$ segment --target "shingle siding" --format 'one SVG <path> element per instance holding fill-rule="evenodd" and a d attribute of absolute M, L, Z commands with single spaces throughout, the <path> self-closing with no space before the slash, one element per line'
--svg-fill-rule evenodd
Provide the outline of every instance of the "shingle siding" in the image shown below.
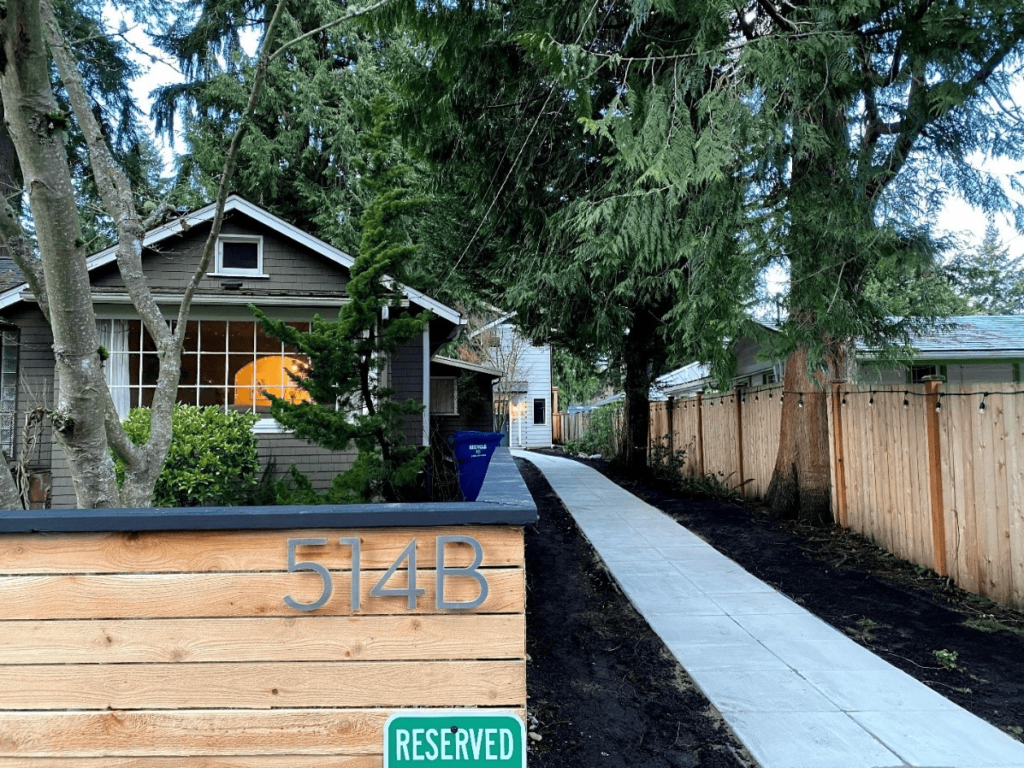
<path fill-rule="evenodd" d="M 19 327 L 19 374 L 15 431 L 15 458 L 22 458 L 24 417 L 37 406 L 52 408 L 54 401 L 54 384 L 55 362 L 50 328 L 41 311 L 36 305 L 21 304 L 4 311 L 4 318 Z M 30 471 L 45 471 L 50 466 L 51 452 L 51 429 L 48 421 L 44 420 L 42 436 L 31 454 Z"/>
<path fill-rule="evenodd" d="M 390 386 L 394 391 L 394 398 L 399 401 L 411 399 L 421 403 L 423 399 L 423 346 L 421 337 L 416 337 L 394 355 L 390 367 Z M 406 418 L 403 431 L 408 442 L 415 445 L 423 445 L 423 426 L 422 415 L 418 413 Z"/>
<path fill-rule="evenodd" d="M 292 464 L 309 478 L 316 490 L 323 491 L 329 488 L 334 477 L 353 466 L 358 451 L 353 447 L 350 451 L 335 452 L 308 443 L 289 434 L 258 434 L 259 453 L 261 465 L 265 468 L 272 460 L 275 466 L 275 476 L 280 477 L 288 473 Z"/>
<path fill-rule="evenodd" d="M 231 214 L 222 227 L 223 235 L 259 235 L 263 237 L 264 272 L 269 278 L 226 277 L 207 274 L 199 288 L 219 290 L 222 281 L 242 282 L 241 291 L 294 292 L 344 292 L 347 281 L 347 271 L 337 264 L 307 249 L 240 214 Z M 193 228 L 181 236 L 162 241 L 157 249 L 147 249 L 144 255 L 146 276 L 150 287 L 157 290 L 183 290 L 193 275 L 210 228 L 207 223 Z M 124 287 L 115 263 L 94 272 L 92 285 L 110 289 Z M 214 272 L 215 263 L 211 258 L 210 273 Z"/>

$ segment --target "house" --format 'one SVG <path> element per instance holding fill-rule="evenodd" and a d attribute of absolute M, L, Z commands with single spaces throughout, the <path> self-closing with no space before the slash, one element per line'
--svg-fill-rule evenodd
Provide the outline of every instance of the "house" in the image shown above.
<path fill-rule="evenodd" d="M 227 200 L 223 229 L 217 244 L 215 260 L 195 296 L 186 336 L 178 395 L 179 402 L 262 414 L 255 427 L 262 461 L 274 461 L 281 472 L 293 463 L 320 488 L 326 488 L 336 474 L 350 466 L 356 454 L 336 454 L 293 437 L 269 417 L 269 403 L 259 392 L 275 388 L 281 396 L 302 396 L 283 371 L 300 363 L 281 342 L 265 336 L 246 306 L 251 303 L 298 328 L 307 327 L 315 314 L 332 317 L 347 300 L 346 285 L 354 258 L 234 194 Z M 52 338 L 48 324 L 25 283 L 16 281 L 0 293 L 0 340 L 0 445 L 10 459 L 19 459 L 26 447 L 19 429 L 21 416 L 38 406 L 51 406 L 56 383 Z M 103 345 L 109 353 L 104 369 L 119 415 L 126 416 L 130 408 L 151 403 L 157 370 L 155 349 L 134 310 L 117 267 L 113 246 L 88 258 L 94 307 Z M 403 307 L 414 313 L 429 309 L 432 317 L 421 338 L 401 350 L 386 365 L 384 384 L 393 388 L 397 397 L 427 404 L 422 414 L 409 419 L 405 425 L 406 439 L 416 444 L 428 445 L 431 423 L 431 357 L 462 325 L 461 313 L 411 288 L 399 286 Z M 211 204 L 148 232 L 144 238 L 143 269 L 156 301 L 172 317 L 197 264 L 216 208 Z M 29 451 L 29 470 L 49 484 L 52 507 L 72 507 L 76 502 L 69 469 L 59 449 L 54 451 L 47 427 Z"/>
<path fill-rule="evenodd" d="M 432 434 L 445 438 L 459 430 L 492 431 L 494 423 L 494 409 L 493 388 L 501 376 L 501 371 L 487 364 L 478 364 L 435 354 L 431 359 L 430 380 Z"/>
<path fill-rule="evenodd" d="M 555 405 L 552 387 L 552 362 L 550 345 L 535 344 L 521 332 L 514 322 L 515 313 L 498 312 L 497 316 L 469 334 L 476 351 L 461 349 L 460 355 L 483 358 L 481 362 L 499 370 L 502 378 L 494 386 L 495 430 L 507 433 L 510 447 L 519 448 L 550 448 L 552 444 L 551 408 Z"/>
<path fill-rule="evenodd" d="M 1024 315 L 998 316 L 977 315 L 949 317 L 939 329 L 911 336 L 911 344 L 917 351 L 913 358 L 898 364 L 876 362 L 873 350 L 857 347 L 857 382 L 893 385 L 921 382 L 926 376 L 943 376 L 948 383 L 1020 382 L 1024 363 Z M 761 345 L 753 339 L 744 336 L 732 346 L 738 364 L 731 386 L 756 386 L 783 381 L 785 362 L 764 359 Z M 688 396 L 704 390 L 718 388 L 707 367 L 699 363 L 692 363 L 658 377 L 652 389 L 652 399 Z M 777 332 L 772 324 L 760 324 L 768 332 Z"/>

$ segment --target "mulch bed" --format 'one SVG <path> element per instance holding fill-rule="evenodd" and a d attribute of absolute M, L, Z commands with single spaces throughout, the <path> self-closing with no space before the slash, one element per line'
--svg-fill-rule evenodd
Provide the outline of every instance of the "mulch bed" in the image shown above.
<path fill-rule="evenodd" d="M 516 461 L 538 506 L 539 523 L 526 529 L 528 689 L 529 693 L 530 768 L 668 768 L 698 766 L 705 768 L 745 768 L 755 764 L 718 713 L 619 590 L 540 472 L 529 462 Z"/>
<path fill-rule="evenodd" d="M 931 572 L 898 559 L 856 533 L 835 528 L 810 527 L 771 518 L 765 509 L 753 504 L 692 497 L 644 482 L 637 482 L 616 474 L 607 462 L 583 460 L 626 489 L 665 512 L 754 575 L 790 597 L 873 652 L 971 712 L 1019 738 L 1024 734 L 1024 614 L 963 591 Z"/>

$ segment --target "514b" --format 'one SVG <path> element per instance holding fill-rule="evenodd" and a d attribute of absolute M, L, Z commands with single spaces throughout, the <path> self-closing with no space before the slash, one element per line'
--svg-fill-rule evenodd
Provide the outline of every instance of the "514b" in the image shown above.
<path fill-rule="evenodd" d="M 489 593 L 487 580 L 479 569 L 484 554 L 478 540 L 468 536 L 438 536 L 436 540 L 436 592 L 435 605 L 438 610 L 470 610 L 484 603 Z M 417 609 L 418 599 L 427 590 L 417 587 L 416 542 L 414 537 L 370 591 L 371 597 L 407 597 L 409 610 Z M 331 598 L 333 591 L 333 579 L 330 571 L 320 563 L 312 561 L 296 561 L 296 549 L 301 546 L 328 546 L 328 538 L 290 538 L 288 542 L 288 572 L 316 572 L 323 580 L 323 589 L 319 598 L 311 603 L 297 601 L 289 595 L 284 597 L 284 602 L 291 608 L 301 611 L 314 611 L 324 606 Z M 354 612 L 360 609 L 360 539 L 353 537 L 339 538 L 339 546 L 350 546 L 352 556 L 351 607 Z M 446 580 L 454 578 L 471 578 L 479 584 L 479 594 L 471 601 L 448 601 L 445 597 Z M 448 567 L 445 563 L 446 545 L 459 543 L 471 546 L 474 552 L 473 563 L 466 567 Z M 407 563 L 408 585 L 404 587 L 386 587 L 387 583 L 403 563 Z"/>

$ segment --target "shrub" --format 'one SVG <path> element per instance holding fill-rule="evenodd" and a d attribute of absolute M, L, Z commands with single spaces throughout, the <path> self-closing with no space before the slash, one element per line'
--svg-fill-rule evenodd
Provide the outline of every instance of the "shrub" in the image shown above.
<path fill-rule="evenodd" d="M 583 453 L 588 455 L 599 454 L 605 458 L 612 459 L 617 453 L 617 448 L 621 426 L 621 415 L 622 407 L 617 403 L 596 408 L 590 414 L 587 430 L 579 440 L 567 441 L 565 450 L 575 454 Z"/>
<path fill-rule="evenodd" d="M 723 477 L 710 473 L 702 477 L 684 475 L 687 453 L 682 449 L 671 451 L 665 438 L 652 441 L 649 456 L 649 468 L 652 480 L 664 487 L 691 496 L 727 500 L 739 498 L 738 489 L 730 486 L 728 482 L 731 476 Z"/>
<path fill-rule="evenodd" d="M 155 487 L 153 498 L 154 506 L 228 506 L 248 503 L 259 482 L 259 465 L 256 439 L 251 428 L 258 418 L 255 414 L 225 413 L 216 406 L 204 407 L 177 405 L 173 413 L 172 437 L 167 457 Z M 150 430 L 150 412 L 148 408 L 134 408 L 123 424 L 130 439 L 138 445 L 148 440 Z M 118 479 L 123 480 L 124 464 L 117 460 Z"/>

